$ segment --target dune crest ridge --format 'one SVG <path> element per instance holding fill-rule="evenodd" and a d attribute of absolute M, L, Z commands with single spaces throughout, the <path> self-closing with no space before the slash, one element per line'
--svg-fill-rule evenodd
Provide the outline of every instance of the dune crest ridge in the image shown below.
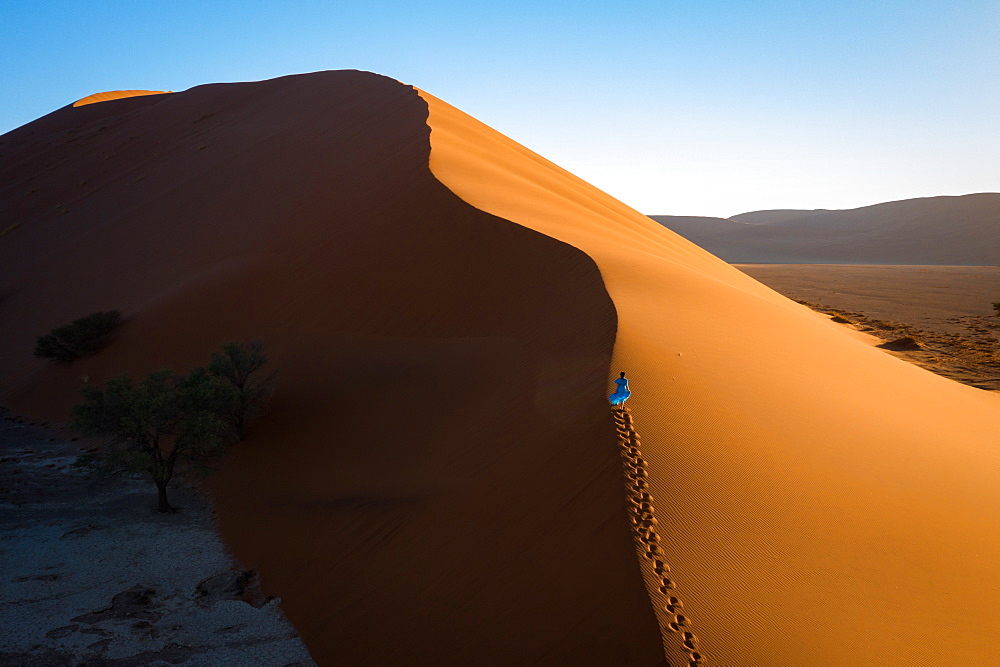
<path fill-rule="evenodd" d="M 767 288 L 694 245 L 455 108 L 422 91 L 430 111 L 432 173 L 454 193 L 477 208 L 571 244 L 595 260 L 619 316 L 611 375 L 627 370 L 633 395 L 628 404 L 642 429 L 652 495 L 656 497 L 667 563 L 697 630 L 700 650 L 715 664 L 993 664 L 1000 660 L 1000 607 L 996 606 L 1000 545 L 994 529 L 1000 519 L 1000 397 L 941 378 L 874 349 L 871 339 L 837 330 L 836 325 Z M 648 562 L 641 564 L 651 598 L 658 583 Z M 659 609 L 661 627 L 668 627 L 669 615 Z"/>
<path fill-rule="evenodd" d="M 118 90 L 114 91 L 107 91 L 93 94 L 80 99 L 72 104 L 73 108 L 101 102 L 143 96 L 168 94 L 174 91 L 131 90 Z"/>

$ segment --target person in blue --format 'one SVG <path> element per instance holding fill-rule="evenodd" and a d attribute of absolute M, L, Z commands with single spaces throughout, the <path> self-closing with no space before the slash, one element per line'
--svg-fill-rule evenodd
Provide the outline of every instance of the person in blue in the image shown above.
<path fill-rule="evenodd" d="M 611 404 L 615 406 L 623 406 L 624 402 L 629 398 L 630 394 L 628 387 L 628 381 L 625 377 L 625 372 L 620 372 L 620 378 L 613 381 L 618 385 L 616 390 L 609 397 Z"/>

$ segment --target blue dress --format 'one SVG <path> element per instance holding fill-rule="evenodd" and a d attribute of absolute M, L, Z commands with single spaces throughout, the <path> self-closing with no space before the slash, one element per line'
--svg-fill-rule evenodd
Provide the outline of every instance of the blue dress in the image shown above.
<path fill-rule="evenodd" d="M 614 380 L 614 381 L 618 386 L 615 392 L 609 395 L 609 399 L 612 405 L 621 405 L 629 398 L 630 394 L 628 387 L 628 380 L 624 378 L 619 378 Z"/>

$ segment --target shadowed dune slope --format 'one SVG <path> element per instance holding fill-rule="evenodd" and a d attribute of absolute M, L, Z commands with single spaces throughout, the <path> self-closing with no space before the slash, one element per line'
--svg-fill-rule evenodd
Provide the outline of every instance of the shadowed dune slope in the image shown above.
<path fill-rule="evenodd" d="M 619 315 L 612 372 L 628 371 L 634 396 L 628 401 L 643 442 L 665 552 L 692 631 L 711 663 L 724 665 L 998 664 L 1000 660 L 998 589 L 1000 578 L 1000 430 L 999 397 L 946 380 L 879 351 L 862 334 L 846 333 L 822 317 L 772 291 L 689 242 L 431 95 L 421 93 L 430 106 L 431 170 L 451 190 L 476 207 L 573 245 L 595 259 Z M 667 634 L 668 649 L 680 652 L 678 635 Z M 651 570 L 644 569 L 649 587 L 655 585 Z"/>
<path fill-rule="evenodd" d="M 891 264 L 1000 265 L 1000 193 L 981 193 L 961 196 L 945 196 L 894 201 L 850 210 L 780 210 L 745 213 L 726 219 L 703 218 L 699 220 L 680 216 L 650 216 L 656 221 L 729 262 Z"/>
<path fill-rule="evenodd" d="M 378 75 L 346 71 L 294 76 L 264 82 L 200 86 L 184 92 L 64 108 L 0 138 L 0 198 L 3 220 L 21 225 L 0 239 L 0 399 L 18 411 L 65 420 L 84 376 L 95 384 L 126 371 L 137 376 L 165 366 L 181 371 L 204 362 L 221 341 L 264 336 L 279 380 L 272 407 L 211 483 L 223 536 L 245 566 L 259 568 L 267 593 L 275 594 L 320 664 L 663 664 L 663 644 L 629 537 L 614 427 L 603 396 L 615 338 L 616 313 L 593 260 L 570 245 L 480 211 L 451 194 L 430 173 L 427 107 L 414 89 Z M 65 367 L 32 358 L 34 337 L 86 313 L 118 307 L 129 319 L 109 348 Z"/>

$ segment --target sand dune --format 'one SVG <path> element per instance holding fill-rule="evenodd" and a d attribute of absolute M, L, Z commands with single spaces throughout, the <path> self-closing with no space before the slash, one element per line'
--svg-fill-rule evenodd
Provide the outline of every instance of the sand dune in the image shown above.
<path fill-rule="evenodd" d="M 157 95 L 169 93 L 173 91 L 128 90 L 120 90 L 116 91 L 109 91 L 93 94 L 75 101 L 72 106 L 77 107 L 95 103 L 140 96 Z"/>
<path fill-rule="evenodd" d="M 649 466 L 650 492 L 657 502 L 665 555 L 690 628 L 710 662 L 727 665 L 992 664 L 1000 660 L 996 590 L 1000 545 L 994 530 L 1000 515 L 999 397 L 942 378 L 876 350 L 864 334 L 838 329 L 836 324 L 783 297 L 640 214 L 445 103 L 422 92 L 430 107 L 431 169 L 454 192 L 477 207 L 578 247 L 595 260 L 619 315 L 612 373 L 625 369 L 633 381 L 631 408 Z M 642 559 L 648 590 L 655 601 L 659 582 L 647 559 Z M 671 658 L 683 655 L 679 633 L 667 633 Z M 673 614 L 660 610 L 661 627 L 669 627 Z"/>
<path fill-rule="evenodd" d="M 1000 659 L 995 583 L 999 567 L 1000 399 L 889 357 L 862 334 L 843 330 L 431 95 L 369 73 L 328 72 L 62 109 L 0 138 L 0 198 L 21 226 L 0 238 L 0 402 L 52 418 L 65 417 L 81 380 L 201 363 L 220 340 L 264 335 L 282 379 L 272 410 L 213 483 L 224 536 L 247 567 L 257 567 L 320 664 L 663 664 L 686 664 L 696 651 L 719 665 L 994 664 Z M 30 358 L 34 336 L 87 312 L 115 307 L 131 318 L 117 341 L 97 355 L 62 368 Z M 613 417 L 604 397 L 620 369 L 632 378 L 631 414 Z M 646 521 L 637 479 L 655 501 L 656 530 L 630 536 L 630 520 Z"/>
<path fill-rule="evenodd" d="M 891 202 L 849 210 L 779 210 L 744 213 L 725 219 L 653 215 L 653 219 L 729 262 L 802 263 L 985 265 L 1000 265 L 1000 193 L 980 193 L 968 195 L 922 198 Z"/>
<path fill-rule="evenodd" d="M 428 169 L 427 107 L 414 90 L 385 77 L 357 72 L 327 72 L 254 83 L 203 86 L 171 95 L 132 98 L 61 110 L 0 138 L 0 200 L 20 226 L 0 239 L 0 401 L 21 411 L 64 420 L 85 375 L 95 384 L 126 371 L 136 375 L 162 367 L 191 368 L 224 340 L 264 336 L 280 381 L 271 411 L 213 482 L 223 536 L 245 566 L 259 568 L 266 592 L 283 597 L 283 608 L 320 664 L 663 664 L 662 641 L 633 556 L 614 427 L 603 396 L 615 337 L 616 315 L 593 260 L 571 246 L 472 208 L 439 184 Z M 34 337 L 82 314 L 117 307 L 130 319 L 115 342 L 99 354 L 63 367 L 32 358 Z"/>

